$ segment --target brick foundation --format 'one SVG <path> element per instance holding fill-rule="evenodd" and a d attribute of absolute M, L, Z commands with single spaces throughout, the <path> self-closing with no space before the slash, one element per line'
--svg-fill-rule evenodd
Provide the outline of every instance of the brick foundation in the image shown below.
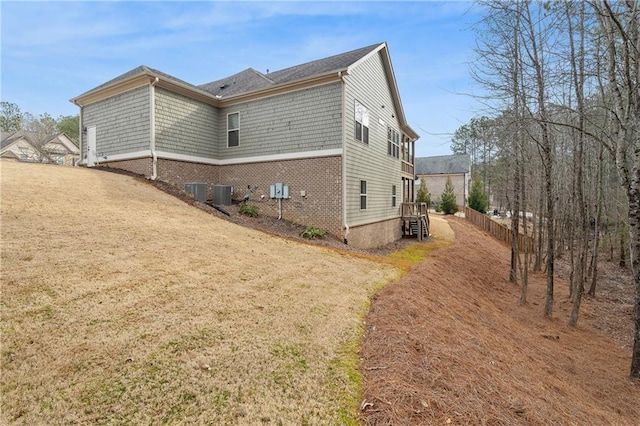
<path fill-rule="evenodd" d="M 319 227 L 337 236 L 342 236 L 342 165 L 341 156 L 330 157 L 266 162 L 224 166 L 220 166 L 220 184 L 234 186 L 234 199 L 242 198 L 250 190 L 250 205 L 256 206 L 261 214 L 278 218 L 278 201 L 270 198 L 270 186 L 276 183 L 282 183 L 288 186 L 290 198 L 282 200 L 282 218 L 302 225 Z"/>
<path fill-rule="evenodd" d="M 147 177 L 151 176 L 152 172 L 152 158 L 140 158 L 140 159 L 117 161 L 113 162 L 103 163 L 97 164 L 97 167 L 114 168 L 124 170 L 141 175 Z"/>
<path fill-rule="evenodd" d="M 185 183 L 207 183 L 207 199 L 213 199 L 213 185 L 218 184 L 219 178 L 219 166 L 188 162 L 172 160 L 159 159 L 157 165 L 158 180 L 170 183 L 180 189 L 184 189 Z"/>
<path fill-rule="evenodd" d="M 231 185 L 234 190 L 233 198 L 240 199 L 250 190 L 250 199 L 249 204 L 258 208 L 260 214 L 278 218 L 278 201 L 270 198 L 270 186 L 276 183 L 288 184 L 290 199 L 282 199 L 282 218 L 301 225 L 319 227 L 340 238 L 345 234 L 342 228 L 342 165 L 341 156 L 332 157 L 279 161 L 222 166 L 218 166 L 180 161 L 159 159 L 157 165 L 158 179 L 184 190 L 184 183 L 200 182 L 208 184 L 208 199 L 212 198 L 212 188 L 213 184 Z M 351 227 L 347 236 L 348 244 L 358 247 L 369 248 L 384 245 L 402 238 L 400 217 L 370 224 Z M 144 158 L 100 164 L 101 167 L 109 167 L 122 169 L 148 177 L 152 174 L 152 158 Z"/>

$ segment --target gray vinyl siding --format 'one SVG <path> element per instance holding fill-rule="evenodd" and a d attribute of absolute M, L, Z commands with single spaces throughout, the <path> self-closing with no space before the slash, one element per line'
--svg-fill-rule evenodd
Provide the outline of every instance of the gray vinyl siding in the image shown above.
<path fill-rule="evenodd" d="M 87 127 L 96 126 L 96 150 L 98 158 L 111 155 L 130 153 L 150 149 L 150 102 L 149 85 L 140 87 L 111 97 L 83 107 L 82 126 Z M 83 134 L 82 146 L 86 147 L 86 138 Z"/>
<path fill-rule="evenodd" d="M 179 94 L 174 93 L 161 88 L 155 88 L 155 96 L 156 150 L 192 156 L 212 159 L 217 157 L 218 149 L 218 137 L 219 113 L 215 107 Z"/>
<path fill-rule="evenodd" d="M 293 153 L 341 148 L 342 110 L 342 84 L 338 82 L 230 106 L 221 110 L 219 118 L 219 159 L 228 159 Z M 227 148 L 227 114 L 239 112 L 239 146 Z"/>
<path fill-rule="evenodd" d="M 355 67 L 346 79 L 345 98 L 346 186 L 346 202 L 347 224 L 351 226 L 392 218 L 399 216 L 402 196 L 401 161 L 387 154 L 387 125 L 400 132 L 399 125 L 382 59 L 379 53 Z M 365 144 L 355 139 L 354 105 L 356 100 L 367 108 L 369 113 L 369 143 Z M 367 210 L 360 210 L 360 180 L 367 180 Z M 396 207 L 391 207 L 392 185 L 396 185 Z"/>

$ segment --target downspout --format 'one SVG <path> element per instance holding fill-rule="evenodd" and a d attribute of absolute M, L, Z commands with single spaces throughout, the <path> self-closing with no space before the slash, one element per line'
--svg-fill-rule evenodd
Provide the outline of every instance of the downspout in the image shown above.
<path fill-rule="evenodd" d="M 342 203 L 343 225 L 344 229 L 343 240 L 344 244 L 348 244 L 349 227 L 347 221 L 347 177 L 346 172 L 347 168 L 346 159 L 346 114 L 347 110 L 345 102 L 346 102 L 346 82 L 345 77 L 349 72 L 343 73 L 342 71 L 338 71 L 338 75 L 343 83 L 342 94 L 342 106 L 343 110 L 342 125 L 342 182 L 343 186 L 342 195 Z"/>
<path fill-rule="evenodd" d="M 155 85 L 159 82 L 159 78 L 155 77 L 154 81 L 150 84 L 150 149 L 152 157 L 152 174 L 150 178 L 152 180 L 157 180 L 157 154 L 156 150 L 155 129 Z"/>
<path fill-rule="evenodd" d="M 79 138 L 79 157 L 77 163 L 74 165 L 78 166 L 82 161 L 83 152 L 83 109 L 82 105 L 81 105 L 74 100 L 73 103 L 77 106 L 78 106 L 80 110 L 79 115 L 79 134 L 78 132 Z"/>

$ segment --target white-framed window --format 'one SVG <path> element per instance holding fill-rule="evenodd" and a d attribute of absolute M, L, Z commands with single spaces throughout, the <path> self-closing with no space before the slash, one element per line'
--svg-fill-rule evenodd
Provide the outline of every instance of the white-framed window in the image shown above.
<path fill-rule="evenodd" d="M 354 112 L 355 126 L 355 139 L 364 143 L 369 144 L 369 113 L 366 107 L 355 100 Z"/>
<path fill-rule="evenodd" d="M 398 132 L 394 129 L 392 127 L 388 127 L 387 130 L 388 152 L 388 156 L 389 155 L 395 158 L 399 158 L 400 154 L 400 136 Z"/>
<path fill-rule="evenodd" d="M 231 113 L 227 115 L 227 129 L 228 143 L 228 147 L 235 147 L 239 146 L 239 131 L 240 127 L 239 120 L 239 112 L 234 112 L 236 113 Z"/>
<path fill-rule="evenodd" d="M 367 182 L 361 179 L 360 184 L 360 209 L 362 210 L 366 210 L 367 206 Z"/>
<path fill-rule="evenodd" d="M 397 188 L 396 190 L 396 185 L 392 185 L 391 192 L 391 205 L 392 207 L 396 207 L 396 194 Z"/>
<path fill-rule="evenodd" d="M 30 155 L 29 149 L 24 147 L 19 147 L 20 159 L 24 161 L 29 159 Z"/>

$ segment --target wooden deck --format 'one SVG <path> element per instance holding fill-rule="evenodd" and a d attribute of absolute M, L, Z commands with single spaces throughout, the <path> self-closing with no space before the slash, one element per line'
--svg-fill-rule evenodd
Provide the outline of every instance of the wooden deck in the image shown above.
<path fill-rule="evenodd" d="M 429 236 L 429 218 L 426 203 L 402 203 L 401 207 L 402 219 L 402 234 L 404 238 L 414 237 L 421 241 Z"/>

